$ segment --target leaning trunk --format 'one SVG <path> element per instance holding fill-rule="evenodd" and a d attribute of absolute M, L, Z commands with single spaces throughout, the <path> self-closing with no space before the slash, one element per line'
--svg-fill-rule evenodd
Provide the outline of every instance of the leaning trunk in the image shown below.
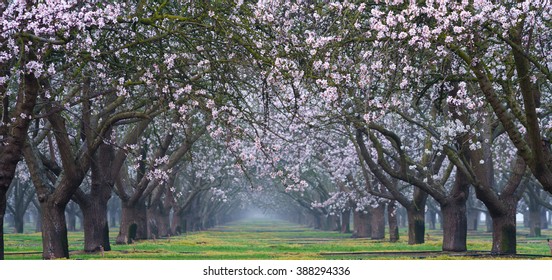
<path fill-rule="evenodd" d="M 425 236 L 425 214 L 423 209 L 419 209 L 412 207 L 411 209 L 407 209 L 408 223 L 408 244 L 412 245 L 415 244 L 422 244 L 426 241 L 424 240 Z"/>
<path fill-rule="evenodd" d="M 45 199 L 41 204 L 42 222 L 43 220 L 42 229 L 43 259 L 50 259 L 69 258 L 67 231 L 65 216 L 65 208 L 54 202 L 53 199 Z"/>
<path fill-rule="evenodd" d="M 126 203 L 122 203 L 122 212 L 119 235 L 117 236 L 116 241 L 117 244 L 131 244 L 134 240 L 147 239 L 147 217 L 145 203 L 140 201 L 135 204 L 130 205 Z"/>
<path fill-rule="evenodd" d="M 84 250 L 87 252 L 93 252 L 102 250 L 107 251 L 111 250 L 109 239 L 109 229 L 107 217 L 107 202 L 100 199 L 90 199 L 89 204 L 81 208 L 83 216 L 84 238 Z"/>

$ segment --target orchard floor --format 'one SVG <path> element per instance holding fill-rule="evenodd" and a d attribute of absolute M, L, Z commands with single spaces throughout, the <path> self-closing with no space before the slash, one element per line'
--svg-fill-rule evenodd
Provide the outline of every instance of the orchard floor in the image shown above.
<path fill-rule="evenodd" d="M 249 260 L 254 259 L 309 260 L 377 259 L 510 259 L 552 259 L 546 238 L 552 236 L 552 230 L 543 230 L 543 238 L 529 238 L 524 228 L 518 229 L 518 256 L 491 256 L 489 252 L 491 248 L 491 234 L 481 231 L 471 231 L 468 235 L 468 253 L 440 253 L 442 232 L 438 230 L 427 230 L 428 236 L 425 244 L 415 245 L 407 245 L 406 229 L 402 229 L 399 242 L 391 243 L 384 240 L 373 240 L 361 238 L 353 239 L 350 234 L 315 230 L 302 226 L 283 221 L 264 219 L 250 219 L 236 222 L 201 232 L 195 232 L 169 238 L 136 242 L 130 245 L 112 245 L 112 250 L 105 253 L 85 254 L 81 251 L 83 246 L 83 232 L 69 232 L 70 255 L 72 259 L 141 259 L 154 260 L 165 259 L 188 260 Z M 41 237 L 39 232 L 31 234 L 5 234 L 5 259 L 41 259 Z M 116 236 L 116 232 L 111 232 L 112 240 Z"/>

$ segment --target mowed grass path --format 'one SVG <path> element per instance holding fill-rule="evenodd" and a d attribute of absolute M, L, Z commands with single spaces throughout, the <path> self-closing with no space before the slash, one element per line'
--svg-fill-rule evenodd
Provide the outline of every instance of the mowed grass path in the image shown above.
<path fill-rule="evenodd" d="M 71 259 L 143 259 L 154 260 L 163 259 L 192 260 L 238 260 L 261 259 L 298 260 L 349 259 L 471 259 L 475 256 L 454 255 L 433 253 L 441 249 L 441 231 L 428 231 L 429 237 L 425 244 L 415 245 L 408 245 L 405 229 L 401 230 L 401 238 L 399 242 L 391 243 L 384 240 L 352 239 L 350 234 L 315 230 L 302 226 L 283 221 L 263 219 L 252 219 L 239 221 L 202 232 L 195 232 L 165 239 L 139 241 L 130 245 L 113 245 L 111 251 L 100 254 L 85 254 L 81 251 L 83 247 L 83 232 L 74 232 L 69 234 Z M 6 234 L 6 259 L 41 259 L 41 244 L 40 233 L 34 234 Z M 521 230 L 518 236 L 518 254 L 551 256 L 545 238 L 534 239 L 526 238 Z M 491 247 L 490 234 L 482 232 L 471 232 L 468 241 L 468 251 L 489 251 Z M 552 231 L 548 230 L 542 233 L 551 237 Z M 111 232 L 111 237 L 115 238 L 116 232 Z M 532 258 L 535 256 L 527 256 L 521 258 Z M 422 253 L 411 253 L 416 250 Z M 389 254 L 395 251 L 399 254 Z M 483 258 L 496 258 L 490 256 Z"/>

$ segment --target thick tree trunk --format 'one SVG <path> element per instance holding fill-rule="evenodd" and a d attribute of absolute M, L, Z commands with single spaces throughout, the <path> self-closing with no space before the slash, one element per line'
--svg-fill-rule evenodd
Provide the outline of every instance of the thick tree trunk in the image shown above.
<path fill-rule="evenodd" d="M 144 202 L 140 201 L 133 205 L 129 205 L 123 201 L 122 205 L 122 209 L 121 224 L 119 233 L 116 239 L 116 244 L 129 244 L 136 240 L 147 239 L 147 219 L 146 208 Z"/>
<path fill-rule="evenodd" d="M 462 252 L 467 250 L 467 216 L 466 214 L 467 210 L 466 206 L 469 195 L 469 187 L 470 185 L 467 177 L 462 172 L 457 172 L 455 178 L 454 185 L 451 191 L 451 193 L 443 204 L 441 204 L 441 210 L 443 229 L 443 236 L 442 251 L 449 251 Z"/>
<path fill-rule="evenodd" d="M 371 222 L 371 239 L 376 240 L 380 240 L 385 238 L 385 204 L 380 202 L 376 208 L 372 208 L 370 209 L 371 217 L 370 224 Z"/>
<path fill-rule="evenodd" d="M 350 222 L 351 210 L 346 210 L 341 213 L 341 228 L 340 232 L 343 233 L 349 233 L 351 232 L 350 227 Z"/>
<path fill-rule="evenodd" d="M 335 231 L 339 231 L 341 227 L 339 217 L 336 215 L 328 215 L 326 219 L 327 221 L 327 223 L 326 230 Z"/>
<path fill-rule="evenodd" d="M 104 251 L 110 251 L 108 215 L 108 204 L 112 193 L 114 182 L 114 177 L 118 170 L 112 170 L 119 167 L 113 167 L 114 156 L 114 147 L 104 143 L 100 145 L 91 163 L 91 186 L 89 194 L 84 196 L 79 204 L 83 217 L 84 237 L 85 241 L 84 248 L 85 252 Z M 110 131 L 107 135 L 111 135 Z"/>
<path fill-rule="evenodd" d="M 184 216 L 179 214 L 175 213 L 172 218 L 171 229 L 171 234 L 174 235 L 180 235 L 186 232 L 186 221 Z"/>
<path fill-rule="evenodd" d="M 89 203 L 81 209 L 83 216 L 84 240 L 84 250 L 87 252 L 91 252 L 100 251 L 102 247 L 105 252 L 111 250 L 109 239 L 109 227 L 107 219 L 107 201 L 100 199 L 90 199 Z"/>
<path fill-rule="evenodd" d="M 55 203 L 53 199 L 45 199 L 41 204 L 42 222 L 43 220 L 42 231 L 43 255 L 43 259 L 50 259 L 69 258 L 68 246 L 67 231 L 65 216 L 65 205 L 61 206 Z"/>
<path fill-rule="evenodd" d="M 148 227 L 148 238 L 156 238 L 165 237 L 171 234 L 170 221 L 170 216 L 168 212 L 163 210 L 158 207 L 154 206 L 147 209 Z"/>
<path fill-rule="evenodd" d="M 398 221 L 397 216 L 396 201 L 391 201 L 387 206 L 388 219 L 389 229 L 389 236 L 390 242 L 397 242 L 399 239 L 399 232 Z"/>
<path fill-rule="evenodd" d="M 363 211 L 355 211 L 353 215 L 354 221 L 354 228 L 353 237 L 356 238 L 366 238 L 371 236 L 370 221 L 370 217 L 368 213 L 364 213 Z"/>
<path fill-rule="evenodd" d="M 159 231 L 159 237 L 166 237 L 172 235 L 170 224 L 170 216 L 168 215 L 163 215 L 158 219 Z"/>
<path fill-rule="evenodd" d="M 441 210 L 443 217 L 443 239 L 442 250 L 447 251 L 462 252 L 467 250 L 466 240 L 467 242 L 467 227 L 466 208 L 465 201 L 456 201 L 454 200 L 449 203 L 441 206 Z"/>
<path fill-rule="evenodd" d="M 4 260 L 4 234 L 3 230 L 4 226 L 4 219 L 6 207 L 6 198 L 7 188 L 1 188 L 0 186 L 0 260 Z"/>
<path fill-rule="evenodd" d="M 492 253 L 501 254 L 516 254 L 516 236 L 515 215 L 507 215 L 502 216 L 493 218 L 493 238 Z"/>
<path fill-rule="evenodd" d="M 424 209 L 417 209 L 413 207 L 411 209 L 407 209 L 408 223 L 408 244 L 412 245 L 415 244 L 423 244 L 425 241 L 425 216 Z"/>
<path fill-rule="evenodd" d="M 493 241 L 491 253 L 498 254 L 516 254 L 516 203 L 508 203 L 508 210 L 504 213 L 492 217 L 493 231 L 492 238 L 493 236 Z"/>

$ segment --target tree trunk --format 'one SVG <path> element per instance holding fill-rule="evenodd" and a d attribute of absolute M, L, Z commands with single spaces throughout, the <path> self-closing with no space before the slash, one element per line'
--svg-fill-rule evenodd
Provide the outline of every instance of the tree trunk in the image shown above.
<path fill-rule="evenodd" d="M 180 235 L 186 232 L 186 221 L 184 215 L 182 215 L 175 213 L 172 218 L 171 229 L 171 234 L 174 235 Z"/>
<path fill-rule="evenodd" d="M 417 209 L 413 207 L 411 209 L 407 209 L 408 223 L 408 244 L 412 245 L 415 244 L 423 244 L 425 241 L 425 216 L 424 209 Z"/>
<path fill-rule="evenodd" d="M 363 211 L 355 211 L 353 215 L 354 221 L 354 228 L 353 237 L 356 238 L 365 238 L 370 237 L 371 233 L 370 224 L 370 217 L 368 213 L 364 213 Z"/>
<path fill-rule="evenodd" d="M 434 210 L 430 208 L 426 213 L 427 218 L 430 230 L 435 230 L 436 228 L 436 224 L 437 220 L 436 218 L 436 214 Z"/>
<path fill-rule="evenodd" d="M 523 220 L 523 227 L 528 228 L 530 227 L 530 214 L 528 210 L 526 210 L 522 212 Z"/>
<path fill-rule="evenodd" d="M 16 211 L 13 215 L 15 231 L 15 233 L 24 233 L 24 222 L 25 212 L 21 211 Z"/>
<path fill-rule="evenodd" d="M 547 210 L 543 207 L 541 207 L 540 216 L 541 229 L 546 229 L 550 228 L 548 226 L 547 214 Z"/>
<path fill-rule="evenodd" d="M 460 172 L 457 172 L 455 178 L 454 185 L 445 203 L 441 204 L 441 210 L 443 230 L 443 237 L 442 250 L 447 251 L 462 252 L 467 250 L 467 226 L 466 206 L 469 195 L 469 186 L 470 186 L 467 176 Z"/>
<path fill-rule="evenodd" d="M 479 211 L 475 209 L 472 209 L 467 212 L 468 220 L 467 224 L 468 226 L 468 230 L 470 230 L 477 231 L 478 227 L 479 217 Z"/>
<path fill-rule="evenodd" d="M 58 204 L 54 203 L 54 199 L 48 198 L 41 202 L 42 223 L 43 259 L 50 259 L 69 258 L 68 246 L 67 231 L 65 216 L 65 205 L 61 206 Z"/>
<path fill-rule="evenodd" d="M 387 206 L 388 219 L 389 229 L 389 234 L 390 242 L 397 242 L 399 239 L 399 230 L 397 216 L 396 201 L 392 200 Z"/>
<path fill-rule="evenodd" d="M 341 228 L 340 232 L 343 233 L 349 233 L 351 232 L 350 227 L 350 220 L 351 210 L 346 210 L 341 213 Z"/>
<path fill-rule="evenodd" d="M 35 228 L 35 232 L 42 232 L 42 218 L 41 209 L 37 207 L 36 212 Z"/>
<path fill-rule="evenodd" d="M 336 231 L 340 230 L 340 223 L 339 216 L 335 215 L 328 215 L 326 219 L 327 221 L 326 230 L 332 231 Z"/>
<path fill-rule="evenodd" d="M 380 240 L 385 238 L 385 204 L 383 203 L 378 203 L 378 206 L 375 208 L 371 208 L 370 211 L 371 221 L 370 219 L 371 229 L 371 239 L 376 240 Z"/>
<path fill-rule="evenodd" d="M 75 211 L 74 213 L 72 208 L 71 210 L 67 211 L 66 212 L 67 230 L 72 232 L 76 231 L 76 216 Z"/>
<path fill-rule="evenodd" d="M 534 237 L 541 237 L 541 209 L 540 205 L 535 205 L 533 206 L 529 206 L 529 227 L 530 231 L 529 236 Z"/>
<path fill-rule="evenodd" d="M 507 210 L 506 212 L 501 214 L 496 214 L 493 218 L 492 216 L 493 231 L 492 238 L 493 236 L 493 241 L 491 253 L 496 254 L 516 254 L 516 203 L 508 203 Z"/>
<path fill-rule="evenodd" d="M 467 250 L 466 242 L 467 240 L 467 227 L 466 208 L 465 201 L 456 201 L 451 198 L 451 202 L 441 206 L 441 210 L 443 217 L 443 239 L 442 250 L 447 251 L 462 252 Z"/>
<path fill-rule="evenodd" d="M 4 234 L 3 230 L 4 226 L 4 219 L 6 207 L 6 200 L 7 188 L 4 188 L 0 187 L 0 260 L 4 260 Z"/>
<path fill-rule="evenodd" d="M 143 201 L 139 201 L 134 205 L 129 205 L 123 201 L 122 206 L 122 213 L 120 225 L 120 230 L 118 235 L 116 239 L 116 244 L 129 244 L 136 240 L 147 239 L 147 217 L 145 204 Z"/>
<path fill-rule="evenodd" d="M 81 210 L 83 215 L 84 241 L 84 250 L 87 252 L 93 252 L 100 251 L 102 247 L 104 251 L 110 251 L 111 249 L 109 239 L 109 227 L 107 219 L 107 201 L 100 199 L 90 199 L 86 206 L 81 206 Z"/>
<path fill-rule="evenodd" d="M 486 214 L 486 232 L 491 233 L 489 232 L 493 232 L 493 225 L 492 218 L 488 212 Z"/>

